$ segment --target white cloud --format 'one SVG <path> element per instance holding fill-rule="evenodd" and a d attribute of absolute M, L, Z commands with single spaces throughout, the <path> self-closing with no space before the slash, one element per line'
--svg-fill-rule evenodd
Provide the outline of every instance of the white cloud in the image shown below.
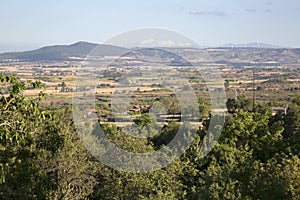
<path fill-rule="evenodd" d="M 189 14 L 192 15 L 206 15 L 221 16 L 226 16 L 228 15 L 224 12 L 220 11 L 198 11 L 194 10 L 196 11 L 189 11 Z"/>
<path fill-rule="evenodd" d="M 274 3 L 269 1 L 264 4 L 268 5 L 273 5 Z"/>
<path fill-rule="evenodd" d="M 151 38 L 142 41 L 139 46 L 142 47 L 191 47 L 194 45 L 188 42 L 183 42 L 171 40 L 158 40 Z"/>
<path fill-rule="evenodd" d="M 258 10 L 254 9 L 245 9 L 245 11 L 250 12 L 256 12 Z"/>

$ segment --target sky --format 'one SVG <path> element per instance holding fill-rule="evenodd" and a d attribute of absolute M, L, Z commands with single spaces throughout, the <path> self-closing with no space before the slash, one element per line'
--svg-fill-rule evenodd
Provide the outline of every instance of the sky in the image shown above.
<path fill-rule="evenodd" d="M 230 43 L 237 43 L 241 44 L 253 42 L 259 42 L 288 47 L 300 47 L 300 0 L 294 0 L 147 0 L 53 0 L 49 1 L 41 0 L 2 0 L 0 4 L 0 52 L 28 50 L 50 45 L 61 44 L 70 44 L 80 41 L 102 43 L 114 36 L 131 30 L 151 27 L 172 30 L 180 33 L 190 38 L 203 46 L 215 46 Z"/>

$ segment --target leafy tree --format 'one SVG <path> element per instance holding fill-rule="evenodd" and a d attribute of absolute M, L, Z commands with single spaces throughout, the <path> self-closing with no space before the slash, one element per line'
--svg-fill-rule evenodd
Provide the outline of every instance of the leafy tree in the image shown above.
<path fill-rule="evenodd" d="M 298 155 L 300 155 L 299 153 L 300 151 L 300 94 L 298 95 L 296 95 L 292 102 L 294 103 L 290 106 L 290 107 L 285 118 L 285 126 L 284 135 L 288 140 L 294 152 Z"/>
<path fill-rule="evenodd" d="M 0 183 L 2 186 L 0 190 L 0 195 L 5 199 L 22 198 L 26 194 L 28 198 L 44 198 L 47 188 L 51 186 L 51 180 L 48 180 L 45 173 L 41 173 L 37 167 L 36 162 L 43 150 L 38 148 L 38 142 L 45 129 L 45 122 L 51 117 L 47 111 L 40 109 L 36 100 L 32 99 L 26 99 L 21 93 L 28 87 L 39 88 L 44 86 L 42 83 L 29 81 L 25 82 L 20 81 L 17 77 L 10 75 L 0 75 L 0 81 L 3 87 L 9 87 L 9 95 L 2 95 L 0 101 L 0 113 L 0 134 L 1 140 L 0 147 L 1 161 L 0 165 L 1 169 L 0 176 Z M 49 185 L 40 184 L 41 181 L 49 181 Z M 40 99 L 44 96 L 41 92 L 39 99 Z"/>
<path fill-rule="evenodd" d="M 198 99 L 199 108 L 200 116 L 201 119 L 204 119 L 210 116 L 209 115 L 210 106 L 206 99 L 207 98 L 201 97 L 199 98 Z"/>
<path fill-rule="evenodd" d="M 248 111 L 252 111 L 253 109 L 253 104 L 252 99 L 250 99 L 243 95 L 239 96 L 238 95 L 237 99 L 228 99 L 226 105 L 228 109 L 229 113 L 234 113 L 239 110 Z"/>
<path fill-rule="evenodd" d="M 252 171 L 252 175 L 250 181 L 254 183 L 251 190 L 251 195 L 252 199 L 299 199 L 300 189 L 300 161 L 297 155 L 292 157 L 282 154 L 278 154 L 269 160 L 265 163 L 257 163 L 255 167 Z"/>
<path fill-rule="evenodd" d="M 25 89 L 39 89 L 44 86 L 41 82 L 21 81 L 16 76 L 0 75 L 1 91 L 0 104 L 0 152 L 1 156 L 0 171 L 0 191 L 1 199 L 250 199 L 299 199 L 300 192 L 299 125 L 300 96 L 295 96 L 287 115 L 283 117 L 272 117 L 269 107 L 264 105 L 256 105 L 256 112 L 252 112 L 252 101 L 241 96 L 236 100 L 228 100 L 227 105 L 231 114 L 227 115 L 225 126 L 218 142 L 208 155 L 203 158 L 199 156 L 205 143 L 204 138 L 211 119 L 209 118 L 203 122 L 203 129 L 199 131 L 190 147 L 181 158 L 164 168 L 150 173 L 130 173 L 118 171 L 104 165 L 98 161 L 88 152 L 77 134 L 73 124 L 71 108 L 67 107 L 62 109 L 47 109 L 41 106 L 40 101 L 47 96 L 42 91 L 35 99 L 26 97 L 22 94 Z M 177 133 L 180 123 L 171 122 L 159 131 L 155 130 L 155 118 L 149 114 L 144 114 L 135 121 L 143 130 L 155 133 L 153 137 L 147 139 L 130 136 L 112 124 L 101 124 L 102 129 L 110 141 L 124 150 L 137 153 L 154 151 L 169 143 Z M 183 126 L 182 138 L 187 138 L 192 126 L 186 123 Z M 93 141 L 97 139 L 94 133 L 85 137 L 85 142 Z M 91 122 L 85 120 L 83 124 L 88 125 L 86 129 L 97 130 Z M 101 148 L 96 145 L 90 148 Z M 162 100 L 171 104 L 172 101 Z M 105 109 L 105 105 L 100 108 Z"/>
<path fill-rule="evenodd" d="M 138 118 L 133 121 L 141 128 L 139 135 L 140 133 L 141 135 L 141 133 L 146 126 L 147 131 L 146 129 L 148 135 L 151 135 L 155 130 L 152 129 L 155 128 L 157 124 L 155 123 L 157 123 L 157 119 L 156 119 L 155 115 L 149 114 L 150 113 L 146 113 L 144 114 L 143 114 Z"/>
<path fill-rule="evenodd" d="M 66 110 L 46 110 L 40 107 L 38 102 L 45 96 L 42 92 L 37 99 L 32 99 L 24 97 L 22 93 L 28 86 L 36 88 L 43 86 L 40 82 L 23 82 L 14 76 L 0 75 L 0 81 L 4 87 L 9 87 L 10 91 L 9 95 L 3 95 L 0 100 L 1 106 L 0 114 L 1 158 L 1 170 L 0 174 L 1 180 L 0 194 L 3 199 L 44 199 L 48 198 L 55 199 L 70 198 L 81 199 L 87 197 L 91 192 L 94 183 L 93 174 L 93 168 L 90 162 L 90 157 L 84 149 L 75 132 L 70 119 L 71 113 Z"/>
<path fill-rule="evenodd" d="M 157 148 L 159 148 L 163 145 L 167 145 L 173 138 L 176 134 L 179 128 L 179 124 L 175 122 L 170 122 L 172 123 L 168 123 L 168 125 L 165 125 L 159 133 L 155 135 L 149 140 L 155 144 L 153 145 Z"/>

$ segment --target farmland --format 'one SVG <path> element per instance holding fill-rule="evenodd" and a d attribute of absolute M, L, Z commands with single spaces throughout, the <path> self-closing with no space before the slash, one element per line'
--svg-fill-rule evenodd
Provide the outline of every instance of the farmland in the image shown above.
<path fill-rule="evenodd" d="M 166 199 L 171 195 L 179 199 L 217 199 L 228 192 L 228 199 L 297 199 L 299 195 L 299 104 L 299 62 L 293 54 L 288 56 L 274 55 L 275 50 L 265 50 L 274 61 L 266 61 L 260 49 L 238 49 L 175 50 L 186 57 L 187 62 L 167 52 L 155 49 L 153 55 L 146 51 L 139 52 L 135 50 L 130 56 L 120 57 L 94 57 L 79 61 L 38 61 L 3 61 L 0 66 L 1 82 L 1 130 L 3 159 L 0 194 L 7 199 L 17 199 L 23 196 L 44 199 L 56 199 L 61 196 L 97 199 L 129 198 L 135 200 L 137 193 L 142 198 Z M 184 153 L 172 162 L 166 165 L 170 151 Z M 157 160 L 149 159 L 145 156 L 161 150 L 165 150 Z M 194 132 L 194 140 L 185 152 L 181 151 L 191 138 Z M 131 153 L 124 157 L 118 155 L 119 151 Z M 45 88 L 40 88 L 36 81 L 44 82 Z M 119 147 L 117 151 L 112 151 L 108 145 Z M 246 50 L 250 54 L 257 54 L 246 59 Z M 172 142 L 180 147 L 172 150 Z M 133 154 L 143 155 L 136 160 Z M 283 54 L 289 54 L 293 50 L 285 50 Z M 47 94 L 44 100 L 41 91 Z M 99 134 L 99 127 L 103 131 L 103 135 Z M 150 170 L 146 174 L 139 170 Z M 214 145 L 212 140 L 219 139 Z M 233 183 L 230 187 L 223 187 Z"/>
<path fill-rule="evenodd" d="M 241 55 L 230 55 L 229 51 L 233 54 L 237 54 L 235 49 L 207 49 L 206 51 L 210 53 L 209 58 L 213 57 L 213 59 L 209 59 L 196 51 L 188 55 L 189 50 L 181 50 L 180 55 L 186 55 L 193 66 L 172 66 L 168 65 L 168 71 L 176 72 L 185 78 L 198 96 L 209 99 L 209 95 L 207 87 L 210 83 L 205 82 L 202 77 L 205 73 L 207 67 L 212 67 L 219 73 L 221 77 L 219 85 L 224 85 L 227 98 L 236 98 L 241 95 L 252 98 L 254 89 L 256 101 L 267 103 L 270 99 L 275 100 L 277 104 L 285 104 L 300 90 L 299 86 L 300 78 L 300 67 L 297 61 L 291 56 L 280 60 L 276 57 L 274 62 L 267 62 L 257 54 L 255 59 L 263 61 L 254 62 L 252 57 L 245 59 L 247 50 L 243 49 L 239 50 Z M 39 80 L 46 84 L 44 92 L 48 94 L 45 104 L 55 103 L 57 106 L 71 103 L 73 95 L 77 95 L 76 86 L 76 73 L 86 71 L 93 74 L 94 82 L 89 84 L 89 80 L 81 81 L 80 85 L 90 85 L 95 86 L 84 92 L 95 94 L 99 104 L 109 102 L 111 97 L 120 78 L 126 76 L 133 69 L 141 69 L 148 73 L 148 80 L 144 78 L 144 82 L 149 82 L 138 86 L 138 91 L 134 92 L 134 101 L 138 104 L 143 102 L 147 102 L 147 98 L 153 99 L 171 95 L 161 84 L 156 84 L 156 80 L 150 77 L 152 71 L 156 71 L 161 66 L 146 66 L 142 63 L 140 66 L 135 64 L 133 60 L 126 66 L 120 66 L 116 57 L 106 57 L 106 59 L 101 59 L 101 66 L 96 68 L 83 66 L 81 62 L 76 61 L 54 62 L 4 62 L 0 64 L 0 73 L 9 74 L 15 74 L 23 80 Z M 220 64 L 220 60 L 229 55 L 235 58 L 229 58 L 230 62 Z M 27 96 L 36 95 L 36 91 L 24 91 Z M 162 58 L 156 58 L 151 61 L 154 65 Z M 160 76 L 161 80 L 172 75 L 165 72 L 164 77 Z M 250 49 L 247 53 L 255 52 L 255 50 Z M 245 58 L 244 64 L 239 61 Z M 96 84 L 95 77 L 98 77 Z M 122 89 L 118 87 L 118 92 Z M 272 55 L 272 49 L 269 54 Z M 216 60 L 214 63 L 210 60 Z M 257 52 L 262 51 L 258 49 Z M 239 63 L 237 67 L 236 63 Z"/>

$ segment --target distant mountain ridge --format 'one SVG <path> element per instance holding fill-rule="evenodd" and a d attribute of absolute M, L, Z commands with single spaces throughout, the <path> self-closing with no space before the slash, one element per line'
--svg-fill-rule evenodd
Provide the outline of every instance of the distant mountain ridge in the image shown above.
<path fill-rule="evenodd" d="M 97 50 L 100 51 L 101 49 L 101 54 L 98 56 L 116 56 L 123 52 L 127 50 L 126 48 L 119 47 L 111 45 L 90 43 L 81 41 L 70 45 L 56 45 L 43 47 L 39 49 L 30 51 L 18 52 L 12 52 L 4 53 L 0 54 L 0 61 L 11 60 L 15 60 L 32 62 L 37 61 L 70 61 L 76 58 L 83 58 L 87 56 L 91 51 L 97 47 Z"/>
<path fill-rule="evenodd" d="M 4 53 L 0 54 L 0 62 L 13 61 L 38 62 L 54 62 L 67 61 L 82 60 L 94 50 L 95 54 L 100 57 L 111 56 L 118 56 L 123 55 L 130 50 L 134 51 L 136 48 L 130 49 L 111 45 L 103 44 L 98 44 L 81 41 L 70 45 L 60 45 L 48 46 L 37 49 L 36 50 L 20 52 L 12 52 Z M 215 61 L 226 60 L 235 60 L 239 58 L 243 60 L 248 60 L 250 54 L 253 62 L 262 61 L 278 61 L 283 59 L 287 56 L 294 60 L 298 60 L 300 52 L 300 49 L 295 49 L 287 48 L 261 43 L 249 43 L 247 44 L 227 44 L 222 46 L 216 47 L 207 47 L 205 48 L 226 49 L 228 50 L 228 53 L 224 52 L 220 56 L 220 52 L 216 52 L 210 51 L 211 56 Z M 184 55 L 187 48 L 162 48 L 172 52 L 172 49 L 179 52 Z M 151 55 L 148 50 L 144 56 L 148 57 L 147 56 Z M 163 55 L 167 57 L 171 55 L 165 52 Z M 195 49 L 190 53 L 194 54 L 196 49 Z M 202 49 L 197 49 L 200 51 Z"/>
<path fill-rule="evenodd" d="M 218 46 L 221 48 L 254 48 L 271 49 L 276 49 L 289 48 L 287 47 L 286 47 L 270 44 L 254 42 L 250 43 L 242 44 L 238 44 L 230 43 L 224 45 Z"/>

